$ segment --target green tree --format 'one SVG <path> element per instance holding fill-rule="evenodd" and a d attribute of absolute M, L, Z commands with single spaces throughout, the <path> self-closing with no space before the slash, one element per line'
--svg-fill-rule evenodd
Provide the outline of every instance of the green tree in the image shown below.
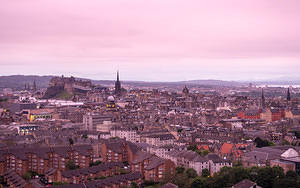
<path fill-rule="evenodd" d="M 166 172 L 163 174 L 162 186 L 163 185 L 167 183 L 172 182 L 174 180 L 174 176 L 176 175 Z"/>
<path fill-rule="evenodd" d="M 256 143 L 256 147 L 261 148 L 261 147 L 274 146 L 274 143 L 271 142 L 267 140 L 263 140 L 259 137 L 258 137 L 253 141 Z"/>
<path fill-rule="evenodd" d="M 54 186 L 58 186 L 68 184 L 65 182 L 53 182 L 52 186 L 53 185 Z"/>
<path fill-rule="evenodd" d="M 204 157 L 205 156 L 209 154 L 211 152 L 207 150 L 202 150 L 204 151 L 201 151 L 200 155 Z"/>
<path fill-rule="evenodd" d="M 295 135 L 299 140 L 300 138 L 300 131 L 296 131 L 295 134 Z"/>
<path fill-rule="evenodd" d="M 190 168 L 186 170 L 186 175 L 187 173 L 188 178 L 193 178 L 197 177 L 197 173 L 194 169 Z"/>
<path fill-rule="evenodd" d="M 285 178 L 277 178 L 274 183 L 273 188 L 283 188 L 296 187 L 297 181 L 297 179 Z"/>
<path fill-rule="evenodd" d="M 139 187 L 136 182 L 131 182 L 130 188 L 139 188 Z"/>
<path fill-rule="evenodd" d="M 284 172 L 282 168 L 280 167 L 276 167 L 270 168 L 272 167 L 268 167 L 264 168 L 260 168 L 258 171 L 257 182 L 258 185 L 263 187 L 266 188 L 272 188 L 274 184 L 275 180 L 277 183 L 278 179 L 285 177 L 284 176 Z"/>
<path fill-rule="evenodd" d="M 89 167 L 94 166 L 96 166 L 103 163 L 99 160 L 98 160 L 94 162 L 90 162 L 89 165 Z"/>
<path fill-rule="evenodd" d="M 197 150 L 197 146 L 195 145 L 189 145 L 187 149 L 192 151 L 196 151 Z"/>
<path fill-rule="evenodd" d="M 72 138 L 69 138 L 69 144 L 72 145 L 74 144 L 74 142 Z"/>
<path fill-rule="evenodd" d="M 202 172 L 202 177 L 206 177 L 210 176 L 210 173 L 208 169 L 203 169 Z"/>
<path fill-rule="evenodd" d="M 69 160 L 66 164 L 66 168 L 69 170 L 73 170 L 79 168 L 79 166 L 75 164 L 76 163 L 72 160 Z"/>
<path fill-rule="evenodd" d="M 290 178 L 294 178 L 297 179 L 297 173 L 294 171 L 289 170 L 288 172 L 287 170 L 286 177 Z"/>
<path fill-rule="evenodd" d="M 185 188 L 186 187 L 190 187 L 189 184 L 189 179 L 186 173 L 180 173 L 175 175 L 174 181 L 173 183 L 177 185 L 179 187 Z"/>
<path fill-rule="evenodd" d="M 176 170 L 176 174 L 179 174 L 184 172 L 185 171 L 184 167 L 179 167 L 181 166 L 177 167 L 176 166 L 175 172 Z"/>
<path fill-rule="evenodd" d="M 192 181 L 191 188 L 204 188 L 208 187 L 207 182 L 205 178 L 196 178 L 196 179 Z"/>
<path fill-rule="evenodd" d="M 25 180 L 28 181 L 32 178 L 31 173 L 27 171 L 28 172 L 24 172 L 26 173 L 21 177 Z"/>

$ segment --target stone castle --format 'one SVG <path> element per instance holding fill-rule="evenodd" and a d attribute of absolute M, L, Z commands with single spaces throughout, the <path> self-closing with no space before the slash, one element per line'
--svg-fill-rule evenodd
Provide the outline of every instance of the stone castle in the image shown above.
<path fill-rule="evenodd" d="M 91 81 L 87 80 L 78 80 L 71 76 L 72 77 L 66 77 L 63 76 L 59 77 L 55 77 L 50 80 L 49 85 L 45 94 L 44 98 L 52 98 L 56 96 L 60 93 L 65 91 L 66 92 L 69 94 L 74 95 L 86 94 L 86 92 L 90 91 L 92 86 L 92 85 Z"/>

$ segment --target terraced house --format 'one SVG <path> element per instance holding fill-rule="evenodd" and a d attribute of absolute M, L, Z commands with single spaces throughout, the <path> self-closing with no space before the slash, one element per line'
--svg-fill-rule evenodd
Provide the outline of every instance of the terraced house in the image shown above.
<path fill-rule="evenodd" d="M 74 164 L 82 168 L 88 167 L 90 162 L 93 160 L 93 151 L 90 145 L 79 145 L 77 146 L 72 146 L 50 147 L 39 147 L 35 148 L 17 147 L 0 150 L 0 173 L 2 174 L 8 170 L 11 169 L 15 171 L 20 175 L 22 175 L 28 171 L 34 171 L 40 174 L 44 174 L 48 170 L 51 168 L 55 169 L 64 170 L 66 169 L 66 165 L 68 161 L 74 161 Z"/>

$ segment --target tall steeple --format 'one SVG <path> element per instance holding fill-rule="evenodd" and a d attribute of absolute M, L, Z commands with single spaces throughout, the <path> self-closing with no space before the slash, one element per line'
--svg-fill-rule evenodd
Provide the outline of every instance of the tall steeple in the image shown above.
<path fill-rule="evenodd" d="M 36 91 L 37 89 L 35 80 L 34 79 L 33 86 L 33 91 Z"/>
<path fill-rule="evenodd" d="M 288 87 L 287 96 L 287 101 L 290 101 L 291 99 L 290 89 Z"/>
<path fill-rule="evenodd" d="M 265 100 L 264 91 L 262 87 L 262 93 L 261 100 L 261 104 L 262 108 L 265 108 Z"/>
<path fill-rule="evenodd" d="M 117 95 L 121 95 L 121 83 L 119 79 L 119 71 L 117 71 L 117 79 L 115 83 L 115 94 Z"/>

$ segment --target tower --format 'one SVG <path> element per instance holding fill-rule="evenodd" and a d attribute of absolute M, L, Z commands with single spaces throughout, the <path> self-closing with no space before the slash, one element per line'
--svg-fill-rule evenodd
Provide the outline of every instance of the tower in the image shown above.
<path fill-rule="evenodd" d="M 264 91 L 262 87 L 262 93 L 261 100 L 261 104 L 262 108 L 265 108 L 265 100 Z"/>
<path fill-rule="evenodd" d="M 288 87 L 287 96 L 287 101 L 290 101 L 291 99 L 290 89 Z"/>
<path fill-rule="evenodd" d="M 117 79 L 115 83 L 115 94 L 117 95 L 121 95 L 121 82 L 119 80 L 119 71 L 117 71 Z"/>
<path fill-rule="evenodd" d="M 184 96 L 188 96 L 189 92 L 189 90 L 185 84 L 184 90 L 183 88 L 182 92 Z"/>
<path fill-rule="evenodd" d="M 33 91 L 35 92 L 37 89 L 35 80 L 34 79 L 33 86 Z"/>

